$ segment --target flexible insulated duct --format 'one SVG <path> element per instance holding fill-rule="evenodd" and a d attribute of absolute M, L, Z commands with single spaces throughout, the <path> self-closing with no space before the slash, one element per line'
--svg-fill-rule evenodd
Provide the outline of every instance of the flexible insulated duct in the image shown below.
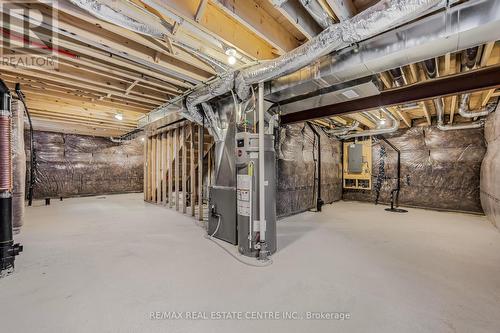
<path fill-rule="evenodd" d="M 189 121 L 195 122 L 201 125 L 203 121 L 203 117 L 200 113 L 197 106 L 215 97 L 223 94 L 232 90 L 234 81 L 234 73 L 235 72 L 231 71 L 220 78 L 209 84 L 197 89 L 190 94 L 186 98 L 186 109 L 181 111 L 181 114 L 186 117 Z"/>
<path fill-rule="evenodd" d="M 235 84 L 238 96 L 243 100 L 248 98 L 250 85 L 272 79 L 301 69 L 320 57 L 329 53 L 378 34 L 417 17 L 437 4 L 441 3 L 441 0 L 383 0 L 352 18 L 335 25 L 330 26 L 310 41 L 287 53 L 273 60 L 268 61 L 243 69 L 236 74 L 232 71 L 215 80 L 207 85 L 197 89 L 186 97 L 186 110 L 180 111 L 187 119 L 200 123 L 202 118 L 196 106 L 213 98 L 229 92 Z"/>
<path fill-rule="evenodd" d="M 332 129 L 325 130 L 324 129 L 325 133 L 336 136 L 341 136 L 345 135 L 354 130 L 359 126 L 359 122 L 355 120 L 350 125 L 343 127 L 336 128 Z"/>
<path fill-rule="evenodd" d="M 349 134 L 341 136 L 339 136 L 339 138 L 344 140 L 352 138 L 361 137 L 373 136 L 383 134 L 390 133 L 394 132 L 399 129 L 400 123 L 399 119 L 398 119 L 391 114 L 387 109 L 383 107 L 383 108 L 380 109 L 383 114 L 389 119 L 391 120 L 391 124 L 390 127 L 384 128 L 380 128 L 369 130 L 364 131 L 362 132 Z"/>
<path fill-rule="evenodd" d="M 318 0 L 300 0 L 300 2 L 305 9 L 318 24 L 320 26 L 325 29 L 334 23 L 333 19 L 331 18 L 321 5 Z"/>
<path fill-rule="evenodd" d="M 240 71 L 235 78 L 236 92 L 241 99 L 247 99 L 249 92 L 249 86 L 259 82 L 264 82 L 296 71 L 308 65 L 315 60 L 325 55 L 378 34 L 414 19 L 437 4 L 443 2 L 439 0 L 383 0 L 350 19 L 334 25 L 330 26 L 310 41 L 283 55 L 273 60 L 267 61 Z"/>
<path fill-rule="evenodd" d="M 95 16 L 103 20 L 133 31 L 142 34 L 158 38 L 163 38 L 171 33 L 173 27 L 166 27 L 164 22 L 160 21 L 159 18 L 126 0 L 115 0 L 111 1 L 97 0 L 68 0 L 73 4 L 89 12 Z"/>
<path fill-rule="evenodd" d="M 304 68 L 291 74 L 280 77 L 271 81 L 265 98 L 276 103 L 297 96 L 297 92 L 304 94 L 323 88 L 325 84 L 329 86 L 373 75 L 399 67 L 437 57 L 447 53 L 453 53 L 482 44 L 500 39 L 500 1 L 494 0 L 469 0 L 438 11 L 407 24 L 341 50 L 324 57 Z"/>

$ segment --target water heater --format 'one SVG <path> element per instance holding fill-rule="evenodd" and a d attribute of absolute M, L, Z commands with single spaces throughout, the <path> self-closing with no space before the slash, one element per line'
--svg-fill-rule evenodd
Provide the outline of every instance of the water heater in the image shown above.
<path fill-rule="evenodd" d="M 237 181 L 236 191 L 237 205 L 237 219 L 238 249 L 241 254 L 252 257 L 258 257 L 260 250 L 260 232 L 261 224 L 259 220 L 259 172 L 258 161 L 259 139 L 257 133 L 241 132 L 236 134 L 236 159 Z M 274 142 L 274 136 L 271 134 L 266 134 L 264 143 L 265 177 L 264 183 L 265 187 L 265 215 L 266 225 L 265 236 L 267 247 L 267 251 L 271 254 L 275 252 L 277 247 L 276 226 L 276 176 Z"/>

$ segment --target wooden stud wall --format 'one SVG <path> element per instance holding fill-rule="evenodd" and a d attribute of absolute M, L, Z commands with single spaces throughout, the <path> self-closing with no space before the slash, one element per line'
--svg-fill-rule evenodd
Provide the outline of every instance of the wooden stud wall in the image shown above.
<path fill-rule="evenodd" d="M 151 133 L 145 141 L 144 192 L 144 200 L 149 202 L 163 205 L 202 220 L 203 216 L 203 203 L 207 198 L 203 196 L 203 186 L 210 185 L 211 176 L 206 177 L 207 172 L 211 173 L 213 169 L 211 165 L 213 162 L 212 139 L 202 127 L 185 121 L 177 126 L 169 128 L 157 133 Z M 203 164 L 208 165 L 208 170 L 203 170 Z M 204 176 L 208 181 L 204 182 Z"/>

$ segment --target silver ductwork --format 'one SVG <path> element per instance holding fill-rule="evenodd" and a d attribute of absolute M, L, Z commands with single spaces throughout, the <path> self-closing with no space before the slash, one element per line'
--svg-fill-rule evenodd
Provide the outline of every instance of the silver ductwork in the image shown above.
<path fill-rule="evenodd" d="M 445 125 L 444 122 L 444 110 L 443 103 L 441 97 L 434 100 L 435 107 L 437 114 L 437 125 L 438 129 L 445 131 L 452 130 L 459 130 L 468 129 L 481 128 L 484 124 L 484 120 L 482 119 L 475 122 L 465 124 Z"/>
<path fill-rule="evenodd" d="M 221 74 L 226 72 L 230 70 L 229 66 L 203 52 L 200 50 L 193 47 L 182 42 L 177 41 L 172 43 L 174 44 L 193 54 L 198 58 L 214 69 L 215 73 Z"/>
<path fill-rule="evenodd" d="M 353 3 L 353 1 L 347 0 L 326 0 L 326 1 L 340 21 L 343 21 L 352 17 L 356 12 L 357 11 Z"/>
<path fill-rule="evenodd" d="M 334 23 L 333 19 L 332 19 L 317 0 L 299 0 L 302 5 L 311 16 L 318 24 L 321 28 L 325 29 Z"/>
<path fill-rule="evenodd" d="M 337 136 L 342 136 L 347 134 L 352 131 L 357 130 L 355 129 L 359 126 L 359 122 L 355 120 L 351 124 L 344 127 L 342 127 L 331 129 L 326 129 L 324 130 L 326 134 Z"/>
<path fill-rule="evenodd" d="M 201 105 L 205 114 L 207 120 L 208 126 L 209 124 L 208 129 L 215 142 L 219 142 L 224 140 L 225 138 L 219 116 L 219 114 L 214 112 L 212 107 L 207 103 L 202 103 Z"/>
<path fill-rule="evenodd" d="M 89 12 L 100 19 L 117 25 L 141 34 L 163 39 L 165 36 L 170 34 L 172 27 L 165 26 L 165 23 L 161 21 L 158 17 L 150 13 L 130 2 L 125 0 L 115 0 L 111 1 L 97 0 L 68 0 L 73 4 Z"/>
<path fill-rule="evenodd" d="M 379 119 L 367 111 L 363 111 L 365 112 L 362 112 L 362 115 L 371 121 L 374 125 L 379 126 L 380 119 Z"/>
<path fill-rule="evenodd" d="M 382 107 L 380 110 L 386 117 L 386 118 L 391 120 L 391 125 L 386 128 L 379 128 L 370 130 L 366 130 L 358 133 L 354 133 L 341 136 L 339 138 L 344 140 L 352 138 L 372 136 L 394 132 L 399 129 L 400 123 L 399 119 L 393 116 L 386 108 Z"/>
<path fill-rule="evenodd" d="M 496 106 L 497 105 L 491 104 L 487 105 L 479 110 L 475 110 L 473 111 L 469 109 L 469 103 L 470 95 L 471 94 L 468 93 L 461 95 L 461 99 L 458 111 L 460 115 L 461 116 L 465 118 L 473 118 L 477 117 L 486 116 L 488 115 L 495 110 Z"/>
<path fill-rule="evenodd" d="M 208 101 L 213 98 L 224 94 L 228 92 L 233 89 L 234 79 L 234 70 L 225 74 L 219 78 L 208 84 L 202 87 L 197 89 L 190 94 L 186 98 L 186 109 L 180 112 L 189 120 L 195 122 L 201 125 L 203 120 L 203 118 L 199 111 L 197 106 L 203 103 Z"/>
<path fill-rule="evenodd" d="M 247 99 L 249 92 L 249 86 L 259 82 L 264 82 L 301 69 L 322 56 L 369 38 L 416 18 L 443 1 L 440 0 L 383 0 L 350 19 L 334 25 L 330 26 L 310 41 L 275 59 L 267 61 L 240 71 L 237 75 L 235 80 L 236 92 L 241 99 Z"/>
<path fill-rule="evenodd" d="M 422 61 L 449 53 L 457 52 L 475 46 L 500 39 L 500 1 L 492 0 L 469 0 L 433 14 L 406 25 L 344 49 L 334 54 L 326 56 L 299 71 L 290 74 L 271 81 L 266 99 L 272 100 L 276 102 L 297 96 L 297 91 L 304 93 L 311 92 L 323 87 L 327 84 L 332 85 L 387 71 L 391 69 Z"/>

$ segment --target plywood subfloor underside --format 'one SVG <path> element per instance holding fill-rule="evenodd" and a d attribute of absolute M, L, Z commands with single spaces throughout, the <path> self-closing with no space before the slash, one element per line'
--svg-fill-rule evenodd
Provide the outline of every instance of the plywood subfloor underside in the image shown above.
<path fill-rule="evenodd" d="M 268 332 L 294 331 L 309 332 L 496 332 L 500 326 L 500 233 L 480 216 L 411 209 L 407 215 L 397 215 L 384 212 L 382 207 L 364 203 L 340 202 L 325 207 L 323 213 L 305 213 L 278 221 L 280 251 L 274 257 L 274 264 L 266 268 L 253 268 L 241 264 L 203 237 L 204 232 L 193 219 L 171 210 L 142 202 L 142 194 L 108 196 L 104 199 L 84 198 L 53 202 L 51 206 L 28 208 L 26 226 L 18 238 L 25 246 L 25 251 L 18 259 L 16 273 L 0 281 L 0 310 L 3 332 L 150 332 L 249 332 L 258 329 Z M 350 321 L 187 321 L 183 320 L 149 321 L 150 311 L 347 311 L 353 316 Z"/>

